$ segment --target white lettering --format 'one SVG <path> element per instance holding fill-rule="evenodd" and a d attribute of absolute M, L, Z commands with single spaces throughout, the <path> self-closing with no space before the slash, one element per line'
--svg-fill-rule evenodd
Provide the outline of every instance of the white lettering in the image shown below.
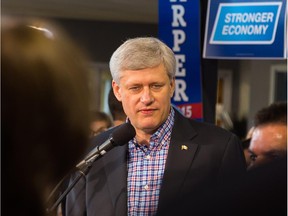
<path fill-rule="evenodd" d="M 241 22 L 241 21 L 242 15 L 241 17 L 242 14 L 241 13 L 237 13 L 236 15 L 235 13 L 235 22 Z"/>
<path fill-rule="evenodd" d="M 262 25 L 263 27 L 263 34 L 266 34 L 267 28 L 268 30 L 268 25 Z"/>
<path fill-rule="evenodd" d="M 225 19 L 224 22 L 227 23 L 231 22 L 231 15 L 232 14 L 228 13 L 225 15 Z"/>
<path fill-rule="evenodd" d="M 175 82 L 175 88 L 174 101 L 189 101 L 189 98 L 187 96 L 185 92 L 187 85 L 186 87 L 186 82 L 184 80 L 176 79 Z"/>
<path fill-rule="evenodd" d="M 180 46 L 178 45 L 182 44 L 184 44 L 182 43 L 186 40 L 186 36 L 184 31 L 182 30 L 174 30 L 172 31 L 174 38 L 173 42 L 174 40 L 173 48 L 172 48 L 174 52 L 179 52 L 180 50 Z"/>
<path fill-rule="evenodd" d="M 263 13 L 258 12 L 254 13 L 249 13 L 245 12 L 243 13 L 227 13 L 225 16 L 224 22 L 227 23 L 262 23 L 273 22 L 273 20 L 274 14 L 271 12 L 261 12 Z"/>
<path fill-rule="evenodd" d="M 230 25 L 224 25 L 222 31 L 222 35 L 227 35 L 228 34 L 229 26 Z"/>
<path fill-rule="evenodd" d="M 269 26 L 270 25 L 224 25 L 222 29 L 222 35 L 265 35 L 267 30 Z"/>
<path fill-rule="evenodd" d="M 179 77 L 185 77 L 186 75 L 186 70 L 183 66 L 183 62 L 184 64 L 186 60 L 185 55 L 175 55 L 176 61 L 176 73 L 175 75 Z"/>
<path fill-rule="evenodd" d="M 185 105 L 179 108 L 181 109 L 181 110 L 184 115 L 189 118 L 192 118 L 192 113 L 193 115 L 192 110 L 192 105 Z"/>
<path fill-rule="evenodd" d="M 172 49 L 174 53 L 177 52 L 181 52 L 181 46 L 186 40 L 186 35 L 183 29 L 173 29 L 174 28 L 184 27 L 188 26 L 184 18 L 185 13 L 185 9 L 183 5 L 171 5 L 172 13 L 173 18 L 171 23 L 172 29 L 173 39 L 173 45 Z M 186 56 L 183 54 L 175 54 L 176 63 L 175 84 L 175 90 L 173 98 L 174 101 L 185 102 L 189 101 L 189 99 L 187 95 L 186 96 L 186 91 L 187 87 L 186 82 L 184 79 L 186 76 L 186 69 L 184 64 L 186 61 Z M 170 0 L 170 2 L 185 2 L 188 0 Z M 182 77 L 182 79 L 177 79 L 177 77 Z"/>
<path fill-rule="evenodd" d="M 186 27 L 187 23 L 185 21 L 183 17 L 185 13 L 185 10 L 183 6 L 181 5 L 172 5 L 173 14 L 173 18 L 172 27 L 180 27 L 178 26 Z"/>
<path fill-rule="evenodd" d="M 271 12 L 267 14 L 267 22 L 273 22 L 273 20 L 274 14 Z"/>

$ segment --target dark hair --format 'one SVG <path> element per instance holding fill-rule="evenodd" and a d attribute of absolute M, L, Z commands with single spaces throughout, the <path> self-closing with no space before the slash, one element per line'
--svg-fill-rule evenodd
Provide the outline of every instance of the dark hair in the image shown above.
<path fill-rule="evenodd" d="M 113 90 L 111 87 L 108 97 L 108 101 L 109 109 L 111 113 L 112 117 L 114 121 L 117 120 L 125 121 L 126 117 L 126 115 L 123 109 L 122 104 L 120 101 L 118 101 L 114 94 Z"/>
<path fill-rule="evenodd" d="M 242 145 L 243 149 L 247 149 L 250 145 L 251 139 L 250 137 L 249 139 L 247 139 L 243 141 L 242 140 Z"/>
<path fill-rule="evenodd" d="M 287 124 L 287 103 L 285 102 L 276 102 L 258 111 L 255 116 L 254 121 L 254 125 L 256 126 L 273 123 L 282 124 Z"/>
<path fill-rule="evenodd" d="M 111 119 L 108 114 L 104 113 L 106 112 L 96 111 L 91 111 L 90 116 L 90 122 L 99 121 L 103 121 L 107 122 L 107 127 L 109 127 L 107 128 L 112 127 L 113 124 Z"/>

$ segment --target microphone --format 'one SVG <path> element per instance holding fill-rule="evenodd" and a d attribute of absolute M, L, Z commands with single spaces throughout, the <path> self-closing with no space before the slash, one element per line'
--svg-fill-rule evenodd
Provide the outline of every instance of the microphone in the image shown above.
<path fill-rule="evenodd" d="M 107 153 L 108 151 L 117 146 L 121 146 L 123 145 L 133 138 L 136 134 L 136 132 L 133 126 L 129 123 L 125 123 L 115 128 L 115 129 L 110 135 L 108 139 L 103 143 L 101 145 L 97 146 L 91 150 L 85 158 L 79 163 L 75 167 L 79 169 L 80 176 L 79 174 L 68 187 L 61 195 L 54 204 L 51 208 L 47 208 L 46 211 L 49 213 L 55 210 L 56 208 L 71 190 L 80 179 L 88 173 L 90 169 L 92 164 L 98 157 L 103 155 Z M 63 178 L 54 189 L 50 195 L 49 196 L 48 201 L 50 200 L 66 178 Z"/>
<path fill-rule="evenodd" d="M 121 146 L 123 145 L 133 138 L 136 134 L 136 132 L 133 126 L 129 123 L 125 123 L 116 128 L 110 135 L 108 139 L 103 143 L 99 146 L 97 146 L 91 150 L 88 154 L 81 162 L 76 165 L 76 169 L 77 168 L 81 170 L 86 167 L 91 165 L 99 156 L 102 156 L 108 152 L 108 151 L 117 146 Z"/>

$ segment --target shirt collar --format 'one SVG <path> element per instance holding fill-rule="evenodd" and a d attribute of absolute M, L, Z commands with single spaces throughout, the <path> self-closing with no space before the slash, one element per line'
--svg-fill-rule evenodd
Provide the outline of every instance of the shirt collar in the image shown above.
<path fill-rule="evenodd" d="M 150 143 L 152 142 L 157 144 L 162 143 L 163 140 L 166 141 L 170 141 L 172 130 L 174 123 L 175 110 L 171 107 L 170 112 L 167 119 L 166 120 L 157 130 L 151 137 L 150 139 Z M 129 143 L 129 149 L 133 148 L 137 146 L 138 146 L 136 139 L 136 137 L 134 137 Z M 126 122 L 130 122 L 131 121 L 127 118 Z M 154 147 L 152 146 L 151 146 L 152 148 Z M 168 142 L 164 142 L 166 143 Z"/>

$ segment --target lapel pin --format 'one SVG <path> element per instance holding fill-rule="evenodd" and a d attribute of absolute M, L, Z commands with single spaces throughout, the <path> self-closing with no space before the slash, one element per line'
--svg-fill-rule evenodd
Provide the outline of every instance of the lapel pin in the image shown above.
<path fill-rule="evenodd" d="M 188 150 L 188 147 L 186 145 L 182 145 L 181 148 L 181 150 Z"/>

